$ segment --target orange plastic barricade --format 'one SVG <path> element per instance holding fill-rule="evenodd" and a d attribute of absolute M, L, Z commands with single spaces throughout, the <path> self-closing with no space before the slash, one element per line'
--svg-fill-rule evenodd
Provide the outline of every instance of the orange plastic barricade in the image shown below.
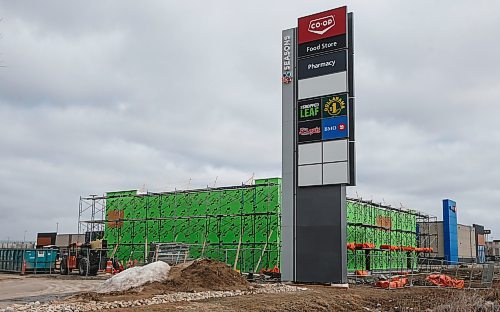
<path fill-rule="evenodd" d="M 355 273 L 355 275 L 360 276 L 367 276 L 368 274 L 368 272 L 364 270 L 356 270 Z"/>
<path fill-rule="evenodd" d="M 431 248 L 426 248 L 418 247 L 420 248 L 415 248 L 413 249 L 417 252 L 425 252 L 432 253 L 433 251 L 433 249 Z"/>
<path fill-rule="evenodd" d="M 374 284 L 378 287 L 385 288 L 401 288 L 405 286 L 408 282 L 408 279 L 405 277 L 392 277 L 390 281 L 386 280 L 387 281 L 379 281 Z"/>
<path fill-rule="evenodd" d="M 460 289 L 464 288 L 464 280 L 456 279 L 444 274 L 431 274 L 425 279 L 428 281 L 438 286 L 445 287 L 451 287 Z"/>
<path fill-rule="evenodd" d="M 347 249 L 354 251 L 356 248 L 354 243 L 348 243 L 347 245 Z"/>
<path fill-rule="evenodd" d="M 265 274 L 280 273 L 280 271 L 278 267 L 276 266 L 271 269 L 262 268 L 260 272 L 261 274 Z"/>
<path fill-rule="evenodd" d="M 393 251 L 400 250 L 400 247 L 396 246 L 388 245 L 380 245 L 380 249 L 385 249 Z"/>
<path fill-rule="evenodd" d="M 356 249 L 372 249 L 376 246 L 372 243 L 356 243 L 355 246 Z"/>

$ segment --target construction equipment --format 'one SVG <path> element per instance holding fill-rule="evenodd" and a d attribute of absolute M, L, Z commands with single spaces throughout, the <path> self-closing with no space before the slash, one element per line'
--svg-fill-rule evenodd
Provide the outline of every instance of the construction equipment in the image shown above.
<path fill-rule="evenodd" d="M 77 269 L 80 276 L 92 276 L 96 275 L 99 269 L 106 264 L 106 250 L 102 248 L 102 243 L 100 246 L 96 246 L 94 242 L 90 243 L 72 243 L 66 248 L 61 248 L 60 253 L 60 257 L 61 261 L 60 266 L 60 271 L 61 275 L 69 275 L 73 270 Z"/>

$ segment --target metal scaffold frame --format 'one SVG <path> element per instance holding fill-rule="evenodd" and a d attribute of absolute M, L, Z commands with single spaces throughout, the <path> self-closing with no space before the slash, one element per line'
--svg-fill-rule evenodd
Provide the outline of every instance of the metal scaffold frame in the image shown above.
<path fill-rule="evenodd" d="M 136 191 L 111 192 L 101 196 L 93 195 L 80 198 L 79 211 L 79 233 L 104 231 L 110 250 L 116 249 L 116 254 L 125 262 L 136 260 L 143 262 L 148 260 L 152 243 L 188 245 L 190 256 L 212 258 L 227 262 L 243 271 L 256 272 L 263 268 L 268 269 L 280 266 L 281 228 L 281 184 L 267 182 L 263 184 L 198 189 L 167 192 L 152 192 L 140 193 Z M 436 217 L 402 207 L 396 208 L 360 198 L 348 198 L 347 209 L 348 269 L 351 274 L 358 271 L 383 272 L 394 272 L 413 271 L 430 263 L 429 259 L 433 258 L 429 248 L 437 246 L 437 233 L 419 227 L 431 227 Z M 425 249 L 417 253 L 415 249 Z M 278 187 L 271 191 L 269 187 Z"/>
<path fill-rule="evenodd" d="M 257 272 L 263 269 L 271 269 L 280 265 L 281 189 L 281 183 L 271 182 L 262 182 L 251 185 L 199 189 L 168 192 L 149 192 L 141 194 L 135 191 L 112 192 L 102 196 L 81 197 L 80 202 L 79 230 L 99 231 L 104 230 L 109 249 L 113 250 L 117 244 L 116 255 L 124 262 L 136 260 L 143 262 L 148 260 L 151 250 L 151 243 L 164 244 L 177 243 L 189 246 L 190 257 L 207 257 L 224 261 L 245 272 Z M 97 212 L 92 216 L 84 218 L 82 212 Z"/>
<path fill-rule="evenodd" d="M 414 210 L 405 209 L 402 205 L 398 208 L 383 204 L 365 200 L 361 198 L 348 198 L 347 211 L 348 271 L 352 274 L 361 274 L 359 272 L 384 273 L 417 271 L 421 263 L 431 255 L 431 242 L 435 237 L 428 231 L 422 233 L 417 225 L 436 218 Z"/>
<path fill-rule="evenodd" d="M 105 196 L 91 195 L 87 197 L 80 197 L 79 204 L 78 227 L 78 233 L 95 232 L 104 231 L 105 211 L 106 211 Z"/>

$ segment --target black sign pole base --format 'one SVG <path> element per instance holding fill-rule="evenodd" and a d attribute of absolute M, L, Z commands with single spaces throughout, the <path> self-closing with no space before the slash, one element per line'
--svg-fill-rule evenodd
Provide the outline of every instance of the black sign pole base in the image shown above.
<path fill-rule="evenodd" d="M 296 221 L 295 282 L 325 283 L 344 287 L 347 282 L 347 254 L 346 231 L 346 185 L 330 185 L 322 186 L 298 187 L 297 192 Z"/>

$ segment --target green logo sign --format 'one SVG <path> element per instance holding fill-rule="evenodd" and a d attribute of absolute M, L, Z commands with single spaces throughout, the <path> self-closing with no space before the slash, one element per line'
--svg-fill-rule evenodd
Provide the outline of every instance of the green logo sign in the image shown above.
<path fill-rule="evenodd" d="M 321 103 L 320 99 L 316 99 L 314 100 L 310 100 L 302 101 L 298 102 L 298 120 L 301 121 L 317 119 L 321 118 Z"/>

